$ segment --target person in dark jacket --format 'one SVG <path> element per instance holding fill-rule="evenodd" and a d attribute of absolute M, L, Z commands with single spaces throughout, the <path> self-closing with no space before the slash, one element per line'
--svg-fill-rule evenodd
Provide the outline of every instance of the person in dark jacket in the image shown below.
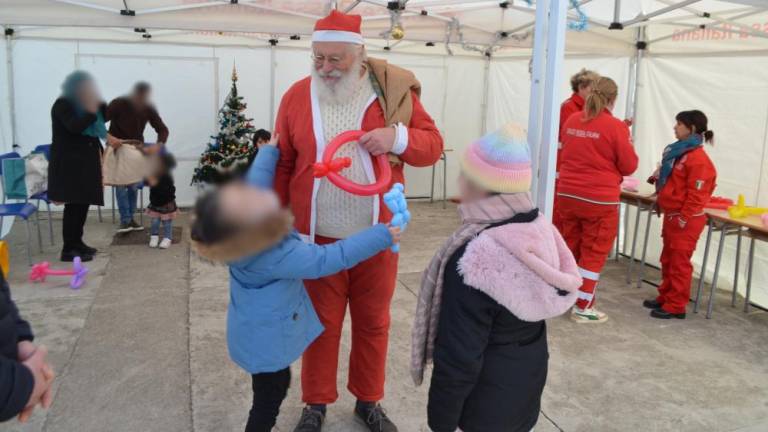
<path fill-rule="evenodd" d="M 145 142 L 144 133 L 147 124 L 149 123 L 157 134 L 157 141 L 155 145 L 147 148 L 147 152 L 159 152 L 167 141 L 169 134 L 168 129 L 151 102 L 151 85 L 146 82 L 137 82 L 129 95 L 116 98 L 111 101 L 107 109 L 107 119 L 110 123 L 109 134 L 119 139 L 114 142 L 113 148 L 117 149 L 121 144 L 119 140 Z M 136 208 L 138 185 L 116 186 L 116 196 L 121 222 L 118 232 L 126 232 L 145 229 L 133 219 Z"/>
<path fill-rule="evenodd" d="M 462 174 L 460 181 L 462 224 L 433 258 L 422 281 L 413 333 L 412 374 L 417 385 L 422 383 L 425 364 L 433 359 L 434 365 L 427 408 L 429 428 L 435 432 L 454 432 L 459 428 L 465 432 L 530 432 L 537 422 L 548 369 L 548 347 L 544 320 L 565 313 L 575 303 L 581 282 L 576 263 L 563 239 L 550 221 L 536 209 L 530 196 L 531 173 L 529 152 L 524 129 L 514 125 L 508 125 L 500 131 L 492 133 L 469 146 L 461 162 Z"/>
<path fill-rule="evenodd" d="M 32 331 L 30 325 L 20 317 L 19 312 L 11 297 L 10 290 L 2 272 L 0 272 L 0 423 L 16 417 L 23 422 L 27 421 L 36 405 L 40 404 L 47 409 L 52 401 L 51 386 L 54 377 L 53 371 L 46 361 L 47 351 L 45 347 L 34 345 Z"/>
<path fill-rule="evenodd" d="M 72 261 L 76 255 L 83 261 L 90 261 L 97 251 L 83 242 L 83 230 L 90 205 L 103 205 L 103 189 L 101 163 L 102 145 L 100 139 L 106 139 L 109 144 L 116 141 L 109 137 L 105 125 L 105 105 L 102 101 L 93 79 L 87 72 L 75 71 L 67 77 L 62 87 L 62 95 L 55 102 L 51 110 L 52 124 L 52 142 L 50 154 L 48 185 L 48 194 L 51 201 L 64 204 L 62 261 Z"/>

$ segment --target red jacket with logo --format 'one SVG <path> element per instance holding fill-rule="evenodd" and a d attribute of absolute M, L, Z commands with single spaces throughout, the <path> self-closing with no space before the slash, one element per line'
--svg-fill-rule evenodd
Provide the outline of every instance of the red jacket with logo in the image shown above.
<path fill-rule="evenodd" d="M 716 187 L 716 168 L 704 150 L 703 145 L 686 153 L 675 162 L 672 172 L 667 181 L 658 194 L 657 203 L 664 213 L 669 214 L 679 213 L 681 218 L 686 221 L 694 216 L 701 215 Z"/>
<path fill-rule="evenodd" d="M 582 113 L 572 114 L 565 123 L 561 131 L 562 138 L 561 167 L 558 180 L 558 194 L 600 203 L 616 203 L 620 201 L 620 185 L 624 176 L 632 174 L 638 167 L 638 157 L 633 147 L 628 126 L 621 120 L 614 117 L 607 109 L 593 119 L 585 122 Z"/>
<path fill-rule="evenodd" d="M 561 143 L 563 138 L 562 133 L 562 129 L 566 121 L 574 114 L 583 110 L 585 101 L 579 94 L 573 93 L 571 97 L 563 102 L 560 109 L 559 134 L 558 142 Z M 561 146 L 558 146 L 558 149 L 556 161 L 556 171 L 559 172 L 561 164 Z"/>

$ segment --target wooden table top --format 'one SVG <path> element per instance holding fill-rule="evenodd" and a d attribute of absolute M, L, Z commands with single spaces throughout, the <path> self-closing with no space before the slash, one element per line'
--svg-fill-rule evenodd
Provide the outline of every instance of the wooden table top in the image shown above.
<path fill-rule="evenodd" d="M 763 235 L 768 235 L 768 228 L 762 222 L 760 216 L 752 215 L 742 218 L 734 218 L 730 216 L 727 210 L 713 209 L 705 209 L 705 213 L 711 218 L 717 221 L 724 222 L 730 225 L 736 225 L 747 228 Z"/>
<path fill-rule="evenodd" d="M 653 186 L 645 184 L 641 184 L 638 191 L 631 191 L 623 189 L 621 191 L 621 200 L 627 202 L 625 201 L 630 201 L 634 202 L 639 201 L 645 204 L 653 204 L 656 202 L 655 189 Z"/>

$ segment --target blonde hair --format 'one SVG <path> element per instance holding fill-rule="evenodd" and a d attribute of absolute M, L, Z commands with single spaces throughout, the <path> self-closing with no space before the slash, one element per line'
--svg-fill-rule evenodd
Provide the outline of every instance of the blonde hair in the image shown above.
<path fill-rule="evenodd" d="M 590 120 L 596 117 L 609 105 L 616 100 L 618 92 L 618 88 L 616 84 L 612 79 L 605 77 L 601 77 L 594 83 L 591 94 L 587 97 L 585 107 L 585 119 Z"/>
<path fill-rule="evenodd" d="M 572 76 L 570 81 L 571 87 L 574 93 L 578 93 L 581 88 L 592 85 L 600 78 L 600 75 L 593 71 L 585 69 L 581 69 L 579 72 Z"/>

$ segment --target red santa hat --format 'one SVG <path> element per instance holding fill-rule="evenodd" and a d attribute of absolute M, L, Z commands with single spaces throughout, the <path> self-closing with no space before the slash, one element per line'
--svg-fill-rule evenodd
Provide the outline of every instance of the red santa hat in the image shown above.
<path fill-rule="evenodd" d="M 332 10 L 328 16 L 317 21 L 314 30 L 312 37 L 312 42 L 342 42 L 363 45 L 364 41 L 361 32 L 361 16 L 345 14 L 336 10 Z"/>

